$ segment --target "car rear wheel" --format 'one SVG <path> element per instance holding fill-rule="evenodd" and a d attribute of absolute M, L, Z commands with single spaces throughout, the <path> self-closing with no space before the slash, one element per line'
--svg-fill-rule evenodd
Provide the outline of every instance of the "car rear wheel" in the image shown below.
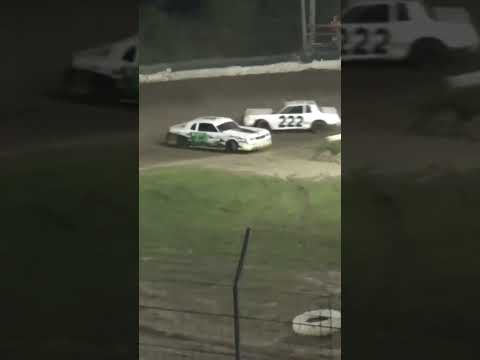
<path fill-rule="evenodd" d="M 327 124 L 324 122 L 319 120 L 312 122 L 311 131 L 314 133 L 319 133 L 324 132 L 327 128 Z"/>
<path fill-rule="evenodd" d="M 258 128 L 260 128 L 265 129 L 270 131 L 271 130 L 270 126 L 268 122 L 264 120 L 259 120 L 257 121 L 256 121 L 254 126 Z"/>
<path fill-rule="evenodd" d="M 226 143 L 226 151 L 230 153 L 233 153 L 238 152 L 239 146 L 237 142 L 232 140 L 231 140 Z"/>
<path fill-rule="evenodd" d="M 188 140 L 187 138 L 183 136 L 178 136 L 177 134 L 176 139 L 176 145 L 179 147 L 183 148 L 187 148 L 189 144 L 188 145 Z"/>

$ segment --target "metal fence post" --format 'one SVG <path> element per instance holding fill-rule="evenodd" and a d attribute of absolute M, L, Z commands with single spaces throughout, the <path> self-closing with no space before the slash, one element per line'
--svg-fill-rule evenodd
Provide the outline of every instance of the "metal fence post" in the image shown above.
<path fill-rule="evenodd" d="M 306 20 L 307 15 L 306 12 L 306 5 L 305 0 L 301 0 L 301 15 L 302 35 L 302 47 L 303 53 L 307 53 L 308 41 L 307 27 Z"/>
<path fill-rule="evenodd" d="M 309 35 L 310 33 L 309 40 L 309 46 L 311 50 L 311 47 L 312 49 L 316 39 L 316 0 L 310 0 L 310 4 L 309 25 Z"/>
<path fill-rule="evenodd" d="M 244 261 L 251 233 L 251 229 L 248 227 L 246 230 L 243 242 L 240 256 L 235 276 L 233 288 L 234 316 L 234 325 L 235 347 L 235 360 L 240 360 L 240 333 L 239 312 L 238 289 L 238 285 L 243 268 Z"/>

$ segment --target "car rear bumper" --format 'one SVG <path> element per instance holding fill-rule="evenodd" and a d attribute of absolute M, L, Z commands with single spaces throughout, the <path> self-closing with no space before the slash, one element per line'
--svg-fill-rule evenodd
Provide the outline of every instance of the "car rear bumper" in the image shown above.
<path fill-rule="evenodd" d="M 479 49 L 478 46 L 468 46 L 470 47 L 451 48 L 448 53 L 450 57 L 452 57 L 455 59 L 461 59 L 465 57 L 469 57 L 474 55 L 477 54 Z"/>
<path fill-rule="evenodd" d="M 336 131 L 341 130 L 341 122 L 337 123 L 331 124 L 327 124 L 327 129 L 329 130 Z"/>

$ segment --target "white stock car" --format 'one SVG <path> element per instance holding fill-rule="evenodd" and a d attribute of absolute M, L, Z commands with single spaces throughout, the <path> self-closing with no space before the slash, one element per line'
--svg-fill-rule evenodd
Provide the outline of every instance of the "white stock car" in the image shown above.
<path fill-rule="evenodd" d="M 268 130 L 249 127 L 240 126 L 232 119 L 225 117 L 212 117 L 200 117 L 188 122 L 180 124 L 170 127 L 166 141 L 168 145 L 173 145 L 183 147 L 193 147 L 198 148 L 221 149 L 229 152 L 246 151 L 252 151 L 257 150 L 271 146 L 272 142 L 271 135 Z"/>
<path fill-rule="evenodd" d="M 423 63 L 438 60 L 437 56 L 459 52 L 466 53 L 477 51 L 479 44 L 478 34 L 467 11 L 460 7 L 430 7 L 421 0 L 364 0 L 354 2 L 342 12 L 342 60 L 404 60 L 408 59 L 414 63 Z"/>
<path fill-rule="evenodd" d="M 314 101 L 301 100 L 299 101 L 289 101 L 285 102 L 281 110 L 275 113 L 272 109 L 247 109 L 244 116 L 243 124 L 247 126 L 252 126 L 269 130 L 280 130 L 284 131 L 293 130 L 310 130 L 314 132 L 325 130 L 329 127 L 341 127 L 341 119 L 335 107 L 326 107 L 320 106 Z"/>
<path fill-rule="evenodd" d="M 76 52 L 72 56 L 72 60 L 67 72 L 65 80 L 65 86 L 69 95 L 74 96 L 83 96 L 101 92 L 110 93 L 119 89 L 122 82 L 129 73 L 136 73 L 138 68 L 138 37 L 135 35 L 103 46 Z"/>

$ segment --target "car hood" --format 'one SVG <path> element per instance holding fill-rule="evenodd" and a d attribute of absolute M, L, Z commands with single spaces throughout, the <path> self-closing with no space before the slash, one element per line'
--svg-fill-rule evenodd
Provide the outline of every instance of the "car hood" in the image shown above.
<path fill-rule="evenodd" d="M 260 136 L 270 135 L 268 130 L 250 127 L 241 127 L 241 128 L 233 130 L 229 130 L 222 132 L 225 134 L 235 137 L 252 140 Z"/>
<path fill-rule="evenodd" d="M 170 130 L 181 130 L 186 129 L 187 123 L 182 123 L 178 124 L 175 125 L 171 126 L 170 125 Z"/>
<path fill-rule="evenodd" d="M 110 75 L 116 75 L 110 73 L 111 68 L 114 61 L 120 57 L 122 52 L 129 46 L 136 45 L 138 41 L 137 36 L 132 36 L 127 38 L 100 46 L 82 50 L 74 52 L 72 55 L 72 67 L 74 68 L 93 71 Z"/>
<path fill-rule="evenodd" d="M 92 71 L 98 73 L 107 74 L 108 72 L 110 56 L 112 51 L 111 46 L 103 46 L 100 47 L 84 50 L 73 53 L 71 66 L 75 69 L 82 70 Z"/>
<path fill-rule="evenodd" d="M 110 56 L 116 49 L 120 48 L 124 49 L 131 45 L 136 45 L 138 42 L 138 38 L 137 35 L 101 45 L 96 47 L 81 50 L 73 53 L 73 57 L 86 57 L 105 58 Z"/>
<path fill-rule="evenodd" d="M 106 45 L 99 47 L 92 48 L 75 52 L 73 54 L 74 57 L 108 57 L 110 54 L 112 50 L 112 46 L 109 44 L 110 45 Z"/>

